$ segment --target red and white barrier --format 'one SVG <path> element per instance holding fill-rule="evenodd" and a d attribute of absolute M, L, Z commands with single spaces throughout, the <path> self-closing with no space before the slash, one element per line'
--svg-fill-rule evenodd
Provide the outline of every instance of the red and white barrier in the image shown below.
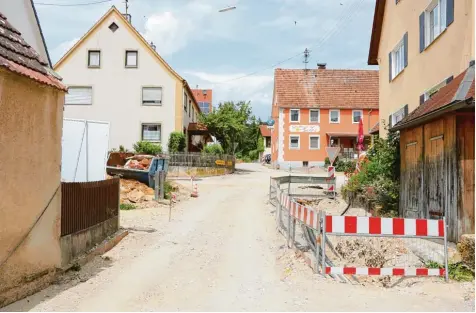
<path fill-rule="evenodd" d="M 381 235 L 388 235 L 404 237 L 408 236 L 429 237 L 444 237 L 444 220 L 439 220 L 392 218 L 368 217 L 346 216 L 331 216 L 327 215 L 325 229 L 326 233 L 330 234 Z"/>
<path fill-rule="evenodd" d="M 313 209 L 305 206 L 293 201 L 290 206 L 290 215 L 306 225 L 312 228 L 317 229 L 318 225 L 320 222 L 318 215 L 318 213 Z"/>
<path fill-rule="evenodd" d="M 364 268 L 356 267 L 326 267 L 326 274 L 347 275 L 385 276 L 445 276 L 445 270 L 443 269 L 413 268 L 376 268 L 362 267 Z"/>
<path fill-rule="evenodd" d="M 328 169 L 328 178 L 335 178 L 335 167 L 333 166 L 328 166 L 327 171 Z M 333 183 L 330 183 L 328 187 L 328 191 L 331 192 L 335 192 L 335 187 Z"/>

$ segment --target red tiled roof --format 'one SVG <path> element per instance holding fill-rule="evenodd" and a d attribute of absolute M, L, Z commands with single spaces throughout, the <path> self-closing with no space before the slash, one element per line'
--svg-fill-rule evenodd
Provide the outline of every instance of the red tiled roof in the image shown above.
<path fill-rule="evenodd" d="M 379 122 L 377 122 L 369 131 L 370 134 L 375 134 L 379 133 Z"/>
<path fill-rule="evenodd" d="M 188 127 L 188 131 L 208 131 L 208 130 L 205 124 L 199 123 L 189 123 Z"/>
<path fill-rule="evenodd" d="M 268 127 L 267 125 L 260 125 L 260 132 L 263 137 L 271 137 L 271 131 Z"/>
<path fill-rule="evenodd" d="M 302 69 L 275 69 L 275 97 L 278 107 L 303 107 L 357 109 L 378 109 L 379 94 L 378 71 L 374 70 L 349 70 L 317 69 L 308 70 Z"/>
<path fill-rule="evenodd" d="M 11 71 L 21 75 L 26 76 L 40 83 L 49 85 L 56 88 L 66 91 L 67 89 L 59 80 L 50 74 L 46 68 L 49 64 L 41 59 L 38 53 L 21 37 L 21 33 L 12 26 L 4 15 L 0 12 L 0 67 L 4 67 Z"/>
<path fill-rule="evenodd" d="M 466 70 L 453 79 L 450 83 L 443 87 L 430 98 L 395 125 L 395 127 L 401 126 L 412 121 L 429 114 L 441 108 L 454 103 L 470 99 L 475 97 L 474 65 Z M 472 84 L 466 88 L 468 91 L 462 95 L 457 95 L 458 92 L 463 83 Z M 472 71 L 467 74 L 470 69 Z"/>

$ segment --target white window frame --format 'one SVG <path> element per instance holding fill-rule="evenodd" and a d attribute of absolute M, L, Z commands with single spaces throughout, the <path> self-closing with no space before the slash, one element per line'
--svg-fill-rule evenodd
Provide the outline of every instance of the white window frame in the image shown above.
<path fill-rule="evenodd" d="M 309 135 L 309 149 L 312 150 L 320 150 L 320 135 Z M 311 138 L 318 138 L 318 147 L 316 148 L 311 146 Z"/>
<path fill-rule="evenodd" d="M 444 31 L 446 28 L 446 11 L 447 5 L 446 0 L 432 0 L 428 6 L 425 10 L 424 14 L 425 20 L 425 48 L 432 44 Z M 433 27 L 436 29 L 436 33 L 433 34 L 433 38 L 431 38 L 432 27 L 431 26 L 431 13 L 438 7 L 438 15 L 437 19 L 440 27 Z"/>
<path fill-rule="evenodd" d="M 360 121 L 355 122 L 354 119 L 354 112 L 360 112 L 361 114 L 361 118 L 363 123 L 364 117 L 363 110 L 352 110 L 352 123 L 354 124 L 358 124 L 359 122 Z"/>
<path fill-rule="evenodd" d="M 330 110 L 329 111 L 329 123 L 332 124 L 339 124 L 340 122 L 340 109 L 332 109 Z M 332 114 L 330 113 L 333 112 L 337 112 L 338 114 L 338 118 L 337 122 L 333 122 L 331 119 Z"/>
<path fill-rule="evenodd" d="M 300 135 L 295 135 L 294 133 L 293 135 L 289 135 L 289 149 L 292 150 L 300 150 Z M 291 144 L 291 138 L 293 137 L 297 137 L 298 139 L 298 147 L 292 147 Z"/>
<path fill-rule="evenodd" d="M 300 121 L 300 109 L 290 109 L 289 112 L 289 122 L 292 123 L 299 123 Z M 296 121 L 292 121 L 292 111 L 298 111 L 298 120 Z"/>
<path fill-rule="evenodd" d="M 391 114 L 392 122 L 391 126 L 392 125 L 395 125 L 405 117 L 405 109 L 406 108 L 402 107 L 401 108 Z M 398 117 L 402 117 L 400 118 L 398 120 Z"/>
<path fill-rule="evenodd" d="M 92 50 L 88 50 L 87 61 L 88 68 L 100 68 L 101 64 L 101 51 L 98 49 L 90 49 Z M 99 58 L 98 59 L 98 65 L 91 65 L 91 54 L 93 53 L 97 53 Z"/>
<path fill-rule="evenodd" d="M 162 106 L 163 100 L 163 90 L 162 86 L 142 86 L 141 91 L 141 100 L 142 106 Z M 158 103 L 144 103 L 144 89 L 160 89 L 161 91 L 161 98 Z"/>
<path fill-rule="evenodd" d="M 320 118 L 321 114 L 320 113 L 320 109 L 310 109 L 309 112 L 309 123 L 320 123 Z M 310 113 L 314 111 L 317 111 L 318 113 L 318 120 L 316 121 L 312 121 L 311 116 L 312 114 Z"/>
<path fill-rule="evenodd" d="M 426 90 L 425 89 L 424 96 L 424 101 L 427 101 L 431 96 L 432 95 L 437 92 L 443 87 L 447 85 L 447 80 L 445 79 L 439 83 Z"/>
<path fill-rule="evenodd" d="M 394 79 L 404 70 L 405 66 L 405 58 L 404 53 L 405 55 L 404 39 L 402 39 L 394 48 L 391 53 L 392 63 L 391 72 L 392 70 L 392 80 Z"/>
<path fill-rule="evenodd" d="M 146 141 L 156 143 L 160 143 L 162 142 L 161 137 L 162 139 L 162 124 L 159 122 L 145 122 L 140 124 L 140 137 L 142 141 Z M 158 125 L 160 129 L 160 136 L 159 140 L 149 140 L 144 138 L 144 133 L 143 126 L 147 126 L 153 126 Z"/>
<path fill-rule="evenodd" d="M 138 51 L 136 50 L 126 50 L 125 53 L 125 68 L 138 68 Z M 136 57 L 136 64 L 134 65 L 130 65 L 127 63 L 128 59 L 128 54 L 131 53 L 135 53 Z"/>
<path fill-rule="evenodd" d="M 68 94 L 70 90 L 79 89 L 89 89 L 90 91 L 91 96 L 90 99 L 92 101 L 87 102 L 87 101 L 79 103 L 67 103 L 68 97 L 68 95 L 65 96 L 65 105 L 69 105 L 73 106 L 80 105 L 92 105 L 93 99 L 93 90 L 92 86 L 69 86 L 68 89 Z"/>

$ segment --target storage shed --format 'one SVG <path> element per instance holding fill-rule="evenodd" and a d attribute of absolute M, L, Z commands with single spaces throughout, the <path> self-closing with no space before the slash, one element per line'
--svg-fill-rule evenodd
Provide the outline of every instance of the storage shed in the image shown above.
<path fill-rule="evenodd" d="M 400 214 L 405 217 L 412 218 L 421 218 L 440 219 L 446 216 L 448 224 L 448 237 L 450 241 L 457 242 L 462 234 L 474 234 L 475 189 L 474 178 L 475 130 L 474 126 L 475 112 L 474 89 L 474 61 L 469 68 L 455 78 L 397 124 L 391 129 L 400 132 L 401 169 L 400 190 Z"/>

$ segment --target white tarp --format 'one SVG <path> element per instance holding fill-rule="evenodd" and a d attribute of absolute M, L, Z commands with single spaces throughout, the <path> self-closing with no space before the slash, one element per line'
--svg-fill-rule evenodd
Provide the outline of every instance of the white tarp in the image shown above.
<path fill-rule="evenodd" d="M 106 164 L 108 156 L 109 144 L 109 122 L 80 120 L 76 119 L 63 119 L 62 155 L 61 176 L 63 182 L 83 182 L 104 180 L 106 173 Z"/>

